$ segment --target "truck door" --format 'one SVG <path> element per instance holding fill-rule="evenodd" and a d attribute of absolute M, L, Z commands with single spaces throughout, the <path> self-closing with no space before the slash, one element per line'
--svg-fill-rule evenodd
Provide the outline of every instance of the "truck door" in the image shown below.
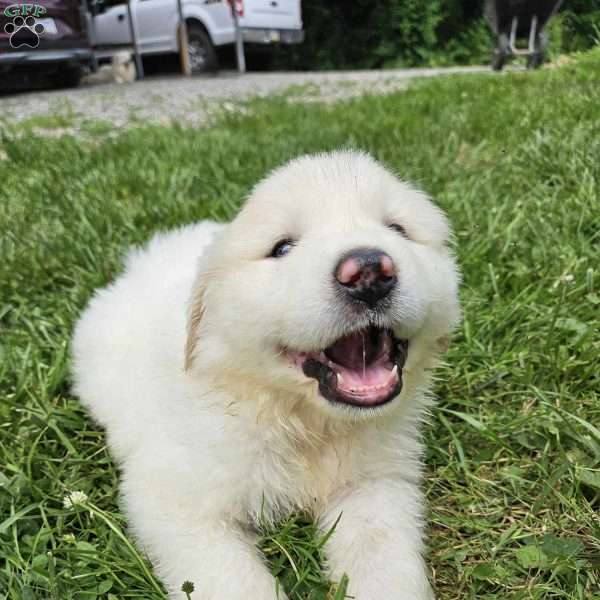
<path fill-rule="evenodd" d="M 177 50 L 177 25 L 178 17 L 176 0 L 138 0 L 134 2 L 137 28 L 141 48 L 144 53 L 155 52 L 168 52 Z"/>
<path fill-rule="evenodd" d="M 90 30 L 90 34 L 92 45 L 98 46 L 119 45 L 130 44 L 130 34 L 128 20 L 127 5 L 121 0 L 105 0 L 101 3 L 104 11 L 92 17 L 92 25 Z"/>

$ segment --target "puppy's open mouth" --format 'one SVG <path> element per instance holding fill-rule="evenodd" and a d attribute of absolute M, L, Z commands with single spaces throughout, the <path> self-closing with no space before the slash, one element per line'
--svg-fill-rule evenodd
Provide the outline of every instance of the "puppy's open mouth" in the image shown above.
<path fill-rule="evenodd" d="M 320 393 L 328 400 L 363 408 L 370 408 L 380 406 L 392 400 L 402 390 L 402 369 L 406 361 L 408 346 L 408 341 L 396 338 L 390 330 L 371 326 L 366 329 L 344 336 L 328 347 L 320 351 L 310 352 L 299 352 L 287 350 L 287 356 L 305 375 L 318 380 Z"/>

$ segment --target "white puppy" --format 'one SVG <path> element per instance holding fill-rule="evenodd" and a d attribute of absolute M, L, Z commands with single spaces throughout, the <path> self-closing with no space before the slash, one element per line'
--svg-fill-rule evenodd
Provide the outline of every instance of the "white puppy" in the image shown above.
<path fill-rule="evenodd" d="M 148 246 L 129 255 L 124 273 L 109 287 L 97 293 L 77 325 L 73 345 L 76 392 L 107 432 L 109 446 L 122 467 L 122 497 L 132 528 L 175 599 L 184 580 L 196 582 L 195 600 L 273 600 L 277 588 L 255 545 L 258 518 L 274 519 L 300 508 L 311 512 L 325 531 L 342 515 L 325 549 L 330 576 L 335 580 L 348 573 L 351 594 L 359 600 L 422 600 L 433 597 L 423 559 L 419 424 L 426 407 L 430 372 L 459 316 L 456 265 L 447 244 L 449 229 L 443 214 L 421 193 L 402 182 L 365 154 L 348 151 L 299 158 L 272 173 L 258 185 L 231 225 L 204 222 L 154 237 Z"/>
<path fill-rule="evenodd" d="M 90 73 L 85 77 L 85 83 L 90 84 L 98 84 L 115 83 L 120 84 L 133 82 L 136 78 L 136 68 L 132 58 L 131 52 L 125 51 L 118 51 L 112 56 L 109 64 L 102 65 L 96 72 Z"/>

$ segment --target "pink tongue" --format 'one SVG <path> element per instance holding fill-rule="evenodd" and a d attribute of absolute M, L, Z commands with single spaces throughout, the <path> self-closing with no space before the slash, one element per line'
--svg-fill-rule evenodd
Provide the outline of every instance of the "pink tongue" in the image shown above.
<path fill-rule="evenodd" d="M 375 330 L 367 332 L 358 332 L 341 338 L 331 346 L 326 349 L 325 353 L 328 358 L 342 367 L 353 370 L 362 370 L 376 360 L 384 348 L 387 334 Z"/>
<path fill-rule="evenodd" d="M 393 376 L 391 370 L 383 366 L 383 364 L 377 364 L 364 368 L 364 372 L 362 368 L 355 370 L 337 366 L 333 369 L 341 375 L 341 381 L 338 377 L 338 388 L 347 391 L 355 392 L 366 391 L 366 388 L 377 388 L 381 386 L 386 387 L 392 380 L 397 380 L 397 377 Z"/>

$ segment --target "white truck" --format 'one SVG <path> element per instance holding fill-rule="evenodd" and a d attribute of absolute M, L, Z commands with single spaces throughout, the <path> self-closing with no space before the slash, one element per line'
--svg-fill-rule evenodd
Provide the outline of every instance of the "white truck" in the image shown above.
<path fill-rule="evenodd" d="M 235 39 L 235 28 L 228 0 L 181 0 L 183 16 L 187 25 L 189 62 L 194 74 L 217 70 L 217 55 L 215 47 L 233 43 Z M 235 0 L 243 37 L 246 42 L 265 44 L 278 43 L 292 44 L 301 42 L 304 36 L 301 14 L 301 0 Z M 178 52 L 178 15 L 177 0 L 131 0 L 131 6 L 140 54 L 146 55 Z M 92 44 L 96 50 L 109 52 L 117 47 L 131 44 L 131 34 L 127 6 L 124 0 L 93 0 L 93 15 L 90 25 L 90 33 Z"/>

